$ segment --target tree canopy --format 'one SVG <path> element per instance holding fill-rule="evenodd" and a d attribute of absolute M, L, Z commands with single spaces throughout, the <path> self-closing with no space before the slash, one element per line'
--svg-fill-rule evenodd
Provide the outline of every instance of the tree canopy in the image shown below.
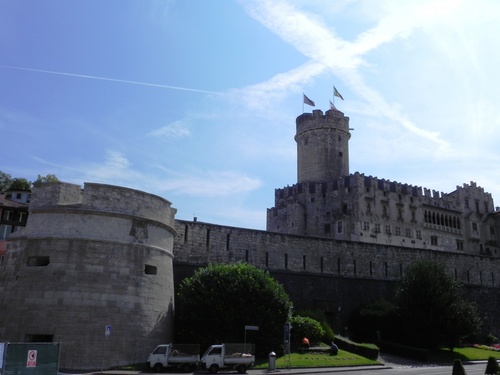
<path fill-rule="evenodd" d="M 8 189 L 9 190 L 22 190 L 27 191 L 31 189 L 31 184 L 27 179 L 23 178 L 14 178 Z"/>
<path fill-rule="evenodd" d="M 191 277 L 184 279 L 181 283 L 176 296 L 176 331 L 178 342 L 186 342 L 199 343 L 203 349 L 210 345 L 225 342 L 244 342 L 245 338 L 247 343 L 256 343 L 256 355 L 266 355 L 271 351 L 278 351 L 283 345 L 283 331 L 284 325 L 291 315 L 292 304 L 283 287 L 265 271 L 244 263 L 234 264 L 213 264 L 199 270 Z M 259 331 L 245 330 L 245 326 L 259 326 Z"/>
<path fill-rule="evenodd" d="M 2 171 L 0 171 L 0 192 L 4 192 L 8 190 L 11 185 L 13 180 L 11 175 Z"/>
<path fill-rule="evenodd" d="M 4 192 L 10 190 L 30 190 L 32 186 L 40 183 L 55 182 L 60 182 L 56 175 L 52 174 L 47 174 L 45 177 L 39 174 L 36 180 L 32 183 L 25 178 L 13 178 L 10 174 L 0 171 L 0 192 Z"/>
<path fill-rule="evenodd" d="M 53 182 L 60 182 L 58 178 L 53 174 L 47 174 L 46 176 L 42 176 L 39 174 L 36 181 L 33 182 L 34 185 L 42 183 Z"/>
<path fill-rule="evenodd" d="M 455 347 L 463 338 L 470 337 L 478 333 L 481 323 L 475 304 L 465 299 L 461 289 L 461 285 L 452 278 L 441 264 L 426 260 L 421 260 L 414 263 L 405 273 L 397 289 L 395 301 L 398 308 L 398 312 L 402 323 L 401 332 L 408 343 L 422 347 L 434 349 L 441 345 L 446 345 L 451 348 Z"/>

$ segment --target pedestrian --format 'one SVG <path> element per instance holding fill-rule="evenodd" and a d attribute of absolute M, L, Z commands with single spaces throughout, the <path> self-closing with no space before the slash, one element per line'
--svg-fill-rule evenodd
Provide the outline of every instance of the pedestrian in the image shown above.
<path fill-rule="evenodd" d="M 334 342 L 331 342 L 330 355 L 335 356 L 333 355 L 337 355 L 339 350 L 337 346 Z"/>
<path fill-rule="evenodd" d="M 310 345 L 310 342 L 309 341 L 305 336 L 302 340 L 302 344 L 303 348 L 308 349 L 309 349 Z"/>

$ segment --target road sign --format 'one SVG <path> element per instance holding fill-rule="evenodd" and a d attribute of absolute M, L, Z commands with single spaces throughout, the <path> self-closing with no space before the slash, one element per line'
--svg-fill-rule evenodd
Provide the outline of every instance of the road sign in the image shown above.
<path fill-rule="evenodd" d="M 250 330 L 257 331 L 259 330 L 259 326 L 253 326 L 247 325 L 246 327 L 245 325 L 245 330 Z"/>
<path fill-rule="evenodd" d="M 111 325 L 110 325 L 106 325 L 105 332 L 105 336 L 109 337 L 110 335 L 111 337 L 112 327 Z"/>
<path fill-rule="evenodd" d="M 28 350 L 27 358 L 27 362 L 26 367 L 36 367 L 37 357 L 37 350 Z"/>

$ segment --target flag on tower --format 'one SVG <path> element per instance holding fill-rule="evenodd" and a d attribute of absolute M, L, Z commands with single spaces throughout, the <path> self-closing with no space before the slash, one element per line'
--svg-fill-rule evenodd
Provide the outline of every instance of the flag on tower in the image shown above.
<path fill-rule="evenodd" d="M 315 105 L 315 103 L 311 100 L 304 94 L 303 95 L 303 102 L 308 105 L 314 107 Z"/>
<path fill-rule="evenodd" d="M 334 92 L 334 96 L 336 96 L 340 98 L 341 100 L 345 100 L 344 99 L 342 96 L 335 87 L 336 86 L 333 86 Z"/>
<path fill-rule="evenodd" d="M 337 109 L 334 105 L 332 101 L 330 99 L 329 103 L 330 101 L 330 110 L 337 110 Z"/>

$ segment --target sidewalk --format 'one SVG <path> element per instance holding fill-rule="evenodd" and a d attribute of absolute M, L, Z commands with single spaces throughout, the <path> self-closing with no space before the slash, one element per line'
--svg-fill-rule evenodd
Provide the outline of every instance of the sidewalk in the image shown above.
<path fill-rule="evenodd" d="M 247 370 L 247 375 L 269 375 L 274 374 L 279 375 L 294 374 L 292 375 L 305 374 L 311 374 L 337 372 L 356 371 L 370 369 L 388 369 L 392 367 L 382 364 L 381 365 L 363 366 L 337 367 L 325 367 L 303 368 L 296 368 L 286 369 L 280 368 L 275 370 L 263 369 L 251 369 Z M 124 375 L 157 374 L 153 372 L 130 371 L 116 370 L 108 370 L 110 371 L 94 372 L 88 375 L 98 375 L 102 374 L 107 375 Z M 238 374 L 234 371 L 226 371 L 222 370 L 217 373 L 220 374 Z M 168 374 L 182 374 L 182 373 L 170 371 L 159 373 L 164 375 Z M 192 374 L 209 374 L 208 371 L 196 371 Z"/>

